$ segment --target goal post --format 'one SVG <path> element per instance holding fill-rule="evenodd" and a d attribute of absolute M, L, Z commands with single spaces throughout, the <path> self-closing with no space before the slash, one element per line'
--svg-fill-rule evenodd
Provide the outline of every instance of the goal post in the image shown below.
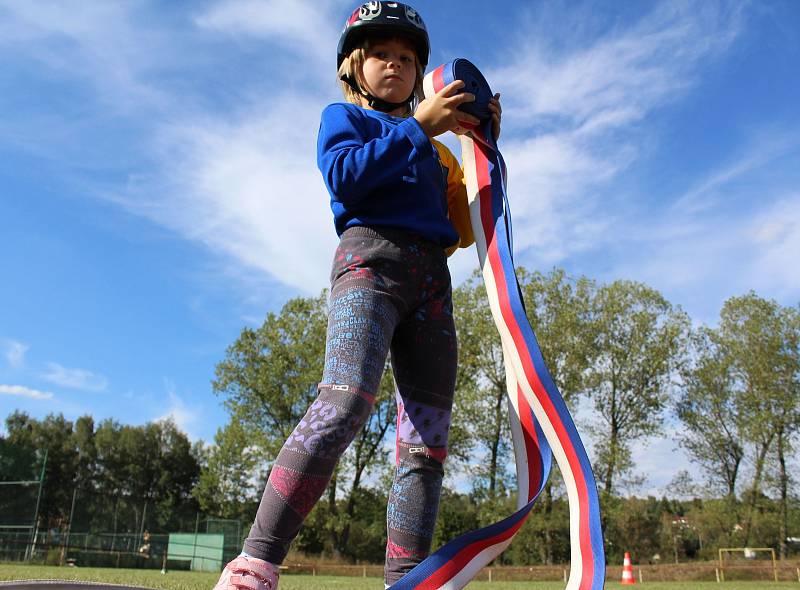
<path fill-rule="evenodd" d="M 774 548 L 756 548 L 747 547 L 743 548 L 719 548 L 719 559 L 720 581 L 725 581 L 725 558 L 729 556 L 732 553 L 742 553 L 746 559 L 754 559 L 757 553 L 761 552 L 770 554 L 774 581 L 778 582 L 778 576 L 776 556 Z"/>

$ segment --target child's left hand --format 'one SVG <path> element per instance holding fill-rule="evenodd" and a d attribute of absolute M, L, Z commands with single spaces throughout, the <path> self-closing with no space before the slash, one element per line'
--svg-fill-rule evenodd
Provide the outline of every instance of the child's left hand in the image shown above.
<path fill-rule="evenodd" d="M 502 109 L 500 103 L 500 93 L 496 93 L 489 103 L 489 109 L 492 113 L 492 130 L 495 142 L 499 139 L 501 128 L 501 121 Z"/>

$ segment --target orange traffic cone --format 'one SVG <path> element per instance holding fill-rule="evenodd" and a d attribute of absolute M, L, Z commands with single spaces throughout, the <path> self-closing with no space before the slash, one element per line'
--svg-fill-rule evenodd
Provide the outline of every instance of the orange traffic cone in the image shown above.
<path fill-rule="evenodd" d="M 634 578 L 633 571 L 631 563 L 630 553 L 625 551 L 624 558 L 621 585 L 633 585 L 636 583 Z"/>

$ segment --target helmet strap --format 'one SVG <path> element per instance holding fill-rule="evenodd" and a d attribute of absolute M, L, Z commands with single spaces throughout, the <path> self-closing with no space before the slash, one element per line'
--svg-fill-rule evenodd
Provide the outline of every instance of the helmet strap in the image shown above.
<path fill-rule="evenodd" d="M 339 78 L 351 87 L 355 91 L 365 98 L 372 109 L 382 112 L 387 113 L 406 106 L 414 99 L 414 90 L 411 94 L 405 101 L 395 103 L 384 100 L 374 96 L 361 88 L 353 77 L 349 75 L 343 75 Z"/>

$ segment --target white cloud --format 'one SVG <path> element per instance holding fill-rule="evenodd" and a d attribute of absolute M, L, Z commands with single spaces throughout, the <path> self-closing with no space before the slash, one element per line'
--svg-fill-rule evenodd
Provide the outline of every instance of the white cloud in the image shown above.
<path fill-rule="evenodd" d="M 795 171 L 783 169 L 783 163 L 798 156 L 800 144 L 793 135 L 782 132 L 770 137 L 762 136 L 747 143 L 736 158 L 698 178 L 689 189 L 675 198 L 666 200 L 667 207 L 634 213 L 615 229 L 615 238 L 624 255 L 613 267 L 614 278 L 624 277 L 642 281 L 666 292 L 667 297 L 691 310 L 695 320 L 708 324 L 716 323 L 718 311 L 726 298 L 753 290 L 764 296 L 775 298 L 792 305 L 800 295 L 800 270 L 794 260 L 800 248 L 800 197 L 791 178 Z"/>
<path fill-rule="evenodd" d="M 165 386 L 169 404 L 166 410 L 155 418 L 156 421 L 167 420 L 171 420 L 184 432 L 191 438 L 198 438 L 190 434 L 190 427 L 197 422 L 199 415 L 199 411 L 187 405 L 181 397 L 177 394 L 175 386 L 171 381 L 165 379 Z M 162 409 L 164 404 L 162 403 Z"/>
<path fill-rule="evenodd" d="M 315 162 L 319 101 L 301 95 L 274 99 L 269 106 L 255 106 L 232 121 L 214 118 L 176 123 L 161 130 L 158 143 L 165 166 L 158 178 L 132 179 L 128 193 L 113 197 L 128 209 L 169 227 L 188 238 L 206 244 L 211 251 L 222 254 L 245 268 L 258 270 L 307 293 L 315 293 L 325 285 L 335 241 L 327 195 Z"/>
<path fill-rule="evenodd" d="M 159 105 L 159 113 L 145 129 L 145 144 L 157 166 L 145 174 L 131 174 L 127 187 L 95 188 L 95 195 L 111 200 L 221 254 L 234 275 L 265 275 L 310 295 L 325 286 L 335 240 L 325 193 L 314 159 L 318 114 L 326 102 L 338 99 L 332 72 L 332 51 L 349 4 L 343 0 L 299 4 L 288 0 L 222 0 L 199 9 L 182 30 L 173 23 L 141 23 L 147 16 L 140 4 L 124 2 L 109 6 L 45 2 L 33 4 L 0 0 L 0 45 L 16 44 L 49 66 L 88 79 L 103 97 L 124 94 L 139 104 Z M 573 21 L 554 28 L 548 18 L 526 19 L 500 43 L 496 54 L 511 58 L 487 72 L 489 80 L 501 80 L 505 113 L 502 146 L 510 171 L 509 185 L 519 263 L 549 266 L 579 254 L 591 254 L 624 244 L 631 245 L 630 268 L 614 267 L 613 274 L 633 269 L 633 277 L 646 278 L 642 272 L 688 284 L 701 278 L 715 259 L 686 264 L 698 251 L 727 254 L 733 238 L 730 232 L 715 242 L 705 221 L 689 218 L 690 213 L 715 209 L 718 190 L 732 180 L 759 167 L 762 159 L 744 159 L 695 184 L 660 223 L 608 202 L 608 188 L 641 157 L 648 138 L 644 122 L 651 113 L 691 91 L 704 66 L 730 47 L 742 32 L 744 2 L 702 4 L 660 3 L 634 25 L 592 30 L 592 13 L 585 8 L 569 11 Z M 169 87 L 152 73 L 185 70 L 227 37 L 233 41 L 219 52 L 234 52 L 248 42 L 264 55 L 263 69 L 242 68 L 242 83 L 233 90 L 240 99 L 222 111 Z M 474 268 L 474 255 L 468 252 L 451 259 L 456 282 Z M 768 267 L 793 245 L 787 240 L 784 247 L 775 245 L 763 264 Z M 638 253 L 652 255 L 644 266 Z"/>
<path fill-rule="evenodd" d="M 101 392 L 106 390 L 108 383 L 107 379 L 103 376 L 84 369 L 68 368 L 53 362 L 47 363 L 47 370 L 41 377 L 49 382 L 67 388 L 91 392 Z"/>
<path fill-rule="evenodd" d="M 741 31 L 741 5 L 705 4 L 700 7 L 664 2 L 632 27 L 555 42 L 551 30 L 527 30 L 512 58 L 503 66 L 489 72 L 489 79 L 502 80 L 504 103 L 504 138 L 501 146 L 509 166 L 509 190 L 511 194 L 517 249 L 535 248 L 536 263 L 554 264 L 573 254 L 606 246 L 615 232 L 607 231 L 620 213 L 609 202 L 605 189 L 640 157 L 648 138 L 640 122 L 654 111 L 687 93 L 698 77 L 699 69 L 730 46 Z M 588 25 L 578 21 L 562 30 L 585 31 Z M 575 21 L 591 18 L 575 10 Z M 547 26 L 547 18 L 538 18 L 541 27 Z"/>
<path fill-rule="evenodd" d="M 231 275 L 257 272 L 310 294 L 325 286 L 335 240 L 326 193 L 315 164 L 316 138 L 320 111 L 327 102 L 338 99 L 333 70 L 333 51 L 346 10 L 344 0 L 300 4 L 286 0 L 265 1 L 239 0 L 215 2 L 192 19 L 196 28 L 181 29 L 172 23 L 148 22 L 153 19 L 135 2 L 103 6 L 49 2 L 35 4 L 0 0 L 0 13 L 7 19 L 0 26 L 0 47 L 7 45 L 71 80 L 85 80 L 104 102 L 97 112 L 98 119 L 124 108 L 131 114 L 147 112 L 142 144 L 131 146 L 133 155 L 145 150 L 152 165 L 146 174 L 131 173 L 127 186 L 110 186 L 90 177 L 78 183 L 94 197 L 112 201 L 206 246 L 239 270 Z M 186 76 L 199 64 L 197 55 L 217 60 L 207 44 L 219 44 L 219 34 L 263 42 L 263 69 L 242 71 L 242 84 L 231 90 L 241 98 L 233 107 L 217 111 L 196 94 L 185 95 L 168 86 L 170 78 L 156 75 L 176 69 Z M 2 123 L 0 130 L 21 148 L 44 156 L 52 135 L 75 138 L 75 122 L 38 120 L 37 125 Z M 81 161 L 106 155 L 92 152 L 80 156 Z M 230 43 L 224 51 L 235 52 L 238 44 Z M 286 81 L 301 78 L 299 86 Z"/>
<path fill-rule="evenodd" d="M 32 399 L 40 400 L 53 399 L 53 393 L 38 390 L 18 385 L 10 385 L 0 384 L 0 395 L 11 395 L 25 397 Z"/>
<path fill-rule="evenodd" d="M 130 1 L 106 3 L 88 3 L 75 0 L 32 2 L 9 0 L 0 0 L 0 46 L 10 46 L 24 56 L 38 62 L 49 70 L 79 81 L 88 81 L 103 100 L 105 108 L 120 111 L 163 103 L 167 97 L 146 80 L 148 73 L 173 61 L 175 53 L 167 49 L 181 33 L 179 29 L 169 32 L 162 27 L 139 24 L 138 3 Z"/>
<path fill-rule="evenodd" d="M 758 248 L 754 268 L 760 283 L 787 296 L 797 295 L 800 291 L 800 266 L 797 261 L 800 250 L 800 192 L 777 201 L 754 219 L 748 228 L 752 245 Z"/>
<path fill-rule="evenodd" d="M 335 240 L 325 191 L 314 161 L 318 114 L 327 101 L 339 99 L 333 78 L 333 48 L 350 4 L 340 0 L 304 4 L 283 0 L 222 0 L 197 12 L 189 28 L 177 32 L 170 22 L 141 26 L 146 14 L 137 3 L 117 3 L 113 7 L 1 1 L 13 23 L 0 29 L 38 59 L 72 75 L 85 75 L 102 96 L 123 94 L 135 105 L 158 105 L 159 116 L 151 118 L 144 147 L 158 164 L 147 175 L 131 174 L 127 187 L 96 187 L 94 193 L 207 246 L 239 268 L 266 274 L 289 286 L 314 294 L 325 285 Z M 737 3 L 729 9 L 713 5 L 701 8 L 661 4 L 631 28 L 573 38 L 556 49 L 553 30 L 521 28 L 504 40 L 518 58 L 488 72 L 490 79 L 502 80 L 505 112 L 503 151 L 509 164 L 516 250 L 535 252 L 536 263 L 556 264 L 572 254 L 603 247 L 614 219 L 597 188 L 612 181 L 638 157 L 637 123 L 659 106 L 686 91 L 697 65 L 725 48 L 738 33 Z M 221 111 L 169 88 L 155 73 L 196 61 L 193 47 L 209 54 L 209 43 L 218 44 L 220 35 L 233 39 L 226 52 L 243 43 L 263 43 L 263 71 L 243 70 L 238 102 Z"/>
<path fill-rule="evenodd" d="M 658 5 L 637 23 L 626 29 L 615 28 L 571 39 L 568 31 L 583 31 L 591 15 L 578 9 L 571 14 L 576 23 L 564 23 L 556 39 L 552 30 L 525 31 L 517 57 L 492 73 L 491 79 L 502 80 L 506 95 L 514 98 L 509 104 L 519 114 L 534 118 L 532 122 L 539 124 L 551 121 L 554 116 L 568 127 L 586 132 L 606 131 L 640 119 L 654 108 L 684 92 L 693 81 L 697 65 L 727 48 L 740 32 L 743 3 L 705 3 L 701 8 L 693 3 L 664 3 Z"/>
<path fill-rule="evenodd" d="M 709 171 L 695 182 L 686 192 L 673 202 L 672 211 L 689 215 L 707 212 L 716 208 L 721 210 L 731 199 L 731 187 L 752 175 L 757 174 L 774 162 L 797 150 L 799 144 L 796 131 L 788 133 L 784 130 L 770 133 L 761 132 L 759 136 L 747 142 L 741 155 L 725 165 Z M 770 191 L 770 183 L 765 179 L 759 182 L 762 191 Z"/>
<path fill-rule="evenodd" d="M 737 31 L 734 16 L 727 19 L 712 11 L 703 19 L 684 11 L 657 10 L 636 27 L 555 58 L 538 47 L 527 47 L 516 53 L 526 59 L 499 70 L 492 76 L 504 80 L 504 95 L 513 97 L 507 107 L 508 138 L 502 146 L 509 166 L 516 251 L 534 249 L 539 261 L 554 265 L 572 253 L 590 250 L 606 240 L 613 216 L 604 212 L 594 187 L 610 182 L 637 157 L 636 140 L 614 142 L 619 133 L 686 88 L 692 67 L 727 44 Z M 331 86 L 328 75 L 306 69 L 308 88 L 294 86 L 284 95 L 277 82 L 267 108 L 261 96 L 240 107 L 234 115 L 181 118 L 159 131 L 160 161 L 167 163 L 158 179 L 132 179 L 127 195 L 116 195 L 118 202 L 224 254 L 237 264 L 261 271 L 308 294 L 326 285 L 330 257 L 335 243 L 326 195 L 313 159 L 318 115 L 326 99 L 313 89 Z M 257 36 L 293 47 L 297 22 L 318 18 L 319 32 L 304 51 L 320 51 L 319 63 L 325 63 L 337 31 L 326 19 L 287 9 L 283 2 L 260 4 L 244 0 L 219 3 L 194 20 L 201 27 L 237 35 Z M 531 120 L 552 129 L 532 139 L 519 139 Z M 474 267 L 473 256 L 453 259 L 457 280 Z M 298 63 L 306 57 L 297 49 L 294 58 Z"/>
<path fill-rule="evenodd" d="M 9 366 L 13 368 L 19 368 L 24 364 L 25 356 L 30 347 L 23 343 L 12 340 L 5 340 L 0 343 L 3 347 L 5 349 L 3 353 Z"/>
<path fill-rule="evenodd" d="M 320 62 L 327 64 L 331 61 L 331 48 L 336 46 L 338 28 L 330 26 L 332 21 L 336 23 L 337 27 L 343 23 L 341 7 L 345 2 L 318 0 L 312 3 L 302 3 L 295 0 L 226 0 L 215 4 L 205 12 L 195 18 L 195 23 L 198 27 L 232 35 L 243 35 L 257 37 L 285 47 L 307 59 L 312 58 L 306 65 L 311 67 Z"/>
<path fill-rule="evenodd" d="M 612 221 L 606 216 L 597 214 L 595 201 L 584 196 L 591 193 L 590 187 L 608 181 L 623 165 L 621 153 L 619 161 L 611 161 L 585 148 L 571 133 L 553 133 L 534 138 L 509 142 L 502 147 L 509 171 L 509 196 L 514 227 L 515 248 L 518 252 L 535 246 L 539 260 L 553 264 L 573 252 L 585 250 L 595 244 L 605 228 Z"/>

